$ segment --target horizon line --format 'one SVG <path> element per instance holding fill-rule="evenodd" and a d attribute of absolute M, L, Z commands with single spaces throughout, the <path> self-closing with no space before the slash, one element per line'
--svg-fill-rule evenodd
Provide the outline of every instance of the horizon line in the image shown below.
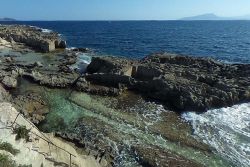
<path fill-rule="evenodd" d="M 102 21 L 106 22 L 113 21 L 250 21 L 250 19 L 207 19 L 209 20 L 204 19 L 196 20 L 197 19 L 192 20 L 178 19 L 131 19 L 125 20 L 127 19 L 121 20 L 114 20 L 116 19 L 112 20 L 113 19 L 109 20 L 100 20 L 96 19 L 98 20 L 0 20 L 2 22 L 17 22 L 34 21 L 59 21 L 57 22 L 64 21 Z"/>

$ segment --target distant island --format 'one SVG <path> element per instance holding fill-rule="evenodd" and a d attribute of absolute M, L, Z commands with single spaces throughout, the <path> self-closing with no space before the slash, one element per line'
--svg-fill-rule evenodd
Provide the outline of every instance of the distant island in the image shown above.
<path fill-rule="evenodd" d="M 16 21 L 16 19 L 10 18 L 0 18 L 0 21 Z"/>
<path fill-rule="evenodd" d="M 209 14 L 204 14 L 190 17 L 186 17 L 179 19 L 182 20 L 250 20 L 250 15 L 241 16 L 233 17 L 221 17 L 216 15 L 212 13 L 207 13 Z"/>

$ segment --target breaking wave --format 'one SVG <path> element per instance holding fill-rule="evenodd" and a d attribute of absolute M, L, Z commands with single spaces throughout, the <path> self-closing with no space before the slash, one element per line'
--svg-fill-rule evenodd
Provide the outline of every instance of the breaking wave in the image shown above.
<path fill-rule="evenodd" d="M 195 136 L 202 139 L 204 142 L 214 148 L 217 152 L 219 154 L 233 163 L 235 166 L 248 167 L 250 163 L 250 103 L 243 104 L 237 105 L 225 108 L 210 110 L 208 112 L 201 114 L 197 114 L 193 112 L 187 112 L 182 115 L 183 118 L 191 123 L 193 127 Z"/>

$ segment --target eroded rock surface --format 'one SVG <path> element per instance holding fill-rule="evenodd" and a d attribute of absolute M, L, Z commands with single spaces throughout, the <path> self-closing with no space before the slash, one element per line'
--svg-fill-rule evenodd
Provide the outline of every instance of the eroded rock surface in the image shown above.
<path fill-rule="evenodd" d="M 53 32 L 43 32 L 41 29 L 34 27 L 22 25 L 0 25 L 0 37 L 8 41 L 13 44 L 13 43 L 17 42 L 26 44 L 28 46 L 33 47 L 33 48 L 42 52 L 48 52 L 53 51 L 57 48 L 66 48 L 66 42 L 61 39 L 57 33 Z"/>
<path fill-rule="evenodd" d="M 8 92 L 6 91 L 2 85 L 1 83 L 0 85 L 0 102 L 10 101 L 8 100 L 10 100 L 10 96 Z"/>
<path fill-rule="evenodd" d="M 16 78 L 8 76 L 5 76 L 2 81 L 3 85 L 7 87 L 8 88 L 15 88 L 17 86 L 17 82 Z"/>
<path fill-rule="evenodd" d="M 250 64 L 224 64 L 211 59 L 176 55 L 164 53 L 165 54 L 155 54 L 144 59 L 139 62 L 128 60 L 121 58 L 103 57 L 93 58 L 92 62 L 89 66 L 87 71 L 88 73 L 85 77 L 87 81 L 113 87 L 120 88 L 121 85 L 144 94 L 147 97 L 155 99 L 160 101 L 175 109 L 180 111 L 189 110 L 204 111 L 211 108 L 230 106 L 236 103 L 250 101 Z"/>

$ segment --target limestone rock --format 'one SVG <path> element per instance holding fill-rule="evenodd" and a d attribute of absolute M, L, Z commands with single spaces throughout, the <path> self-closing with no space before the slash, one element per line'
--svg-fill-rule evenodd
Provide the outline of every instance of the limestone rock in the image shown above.
<path fill-rule="evenodd" d="M 155 54 L 147 57 L 138 62 L 122 58 L 114 57 L 99 57 L 93 58 L 91 63 L 87 68 L 87 75 L 85 75 L 86 80 L 93 83 L 118 88 L 121 84 L 129 89 L 134 90 L 143 94 L 150 98 L 157 100 L 176 110 L 183 111 L 189 110 L 202 111 L 213 108 L 218 108 L 232 105 L 237 103 L 250 101 L 250 64 L 223 64 L 212 59 L 195 57 L 183 56 L 164 53 L 162 54 Z"/>
<path fill-rule="evenodd" d="M 146 148 L 144 147 L 146 146 L 135 145 L 137 146 L 133 146 L 133 150 L 135 151 L 139 158 L 139 163 L 144 166 L 151 167 L 159 166 L 162 167 L 176 166 L 181 167 L 203 167 L 203 165 L 189 160 L 183 157 L 176 154 L 174 154 L 168 151 L 164 151 L 161 149 L 157 147 L 153 146 Z"/>
<path fill-rule="evenodd" d="M 0 25 L 0 37 L 5 39 L 10 42 L 13 43 L 17 42 L 22 43 L 35 49 L 36 50 L 43 52 L 48 52 L 53 51 L 57 48 L 66 48 L 66 41 L 61 40 L 60 36 L 56 33 L 52 32 L 49 33 L 41 31 L 39 28 L 29 26 L 21 25 Z"/>
<path fill-rule="evenodd" d="M 8 92 L 4 89 L 4 88 L 0 83 L 0 102 L 10 101 L 8 100 L 10 100 L 10 96 Z"/>
<path fill-rule="evenodd" d="M 5 86 L 8 88 L 16 88 L 17 84 L 17 82 L 16 78 L 11 77 L 7 76 L 5 76 L 2 81 L 2 82 L 4 85 Z"/>

